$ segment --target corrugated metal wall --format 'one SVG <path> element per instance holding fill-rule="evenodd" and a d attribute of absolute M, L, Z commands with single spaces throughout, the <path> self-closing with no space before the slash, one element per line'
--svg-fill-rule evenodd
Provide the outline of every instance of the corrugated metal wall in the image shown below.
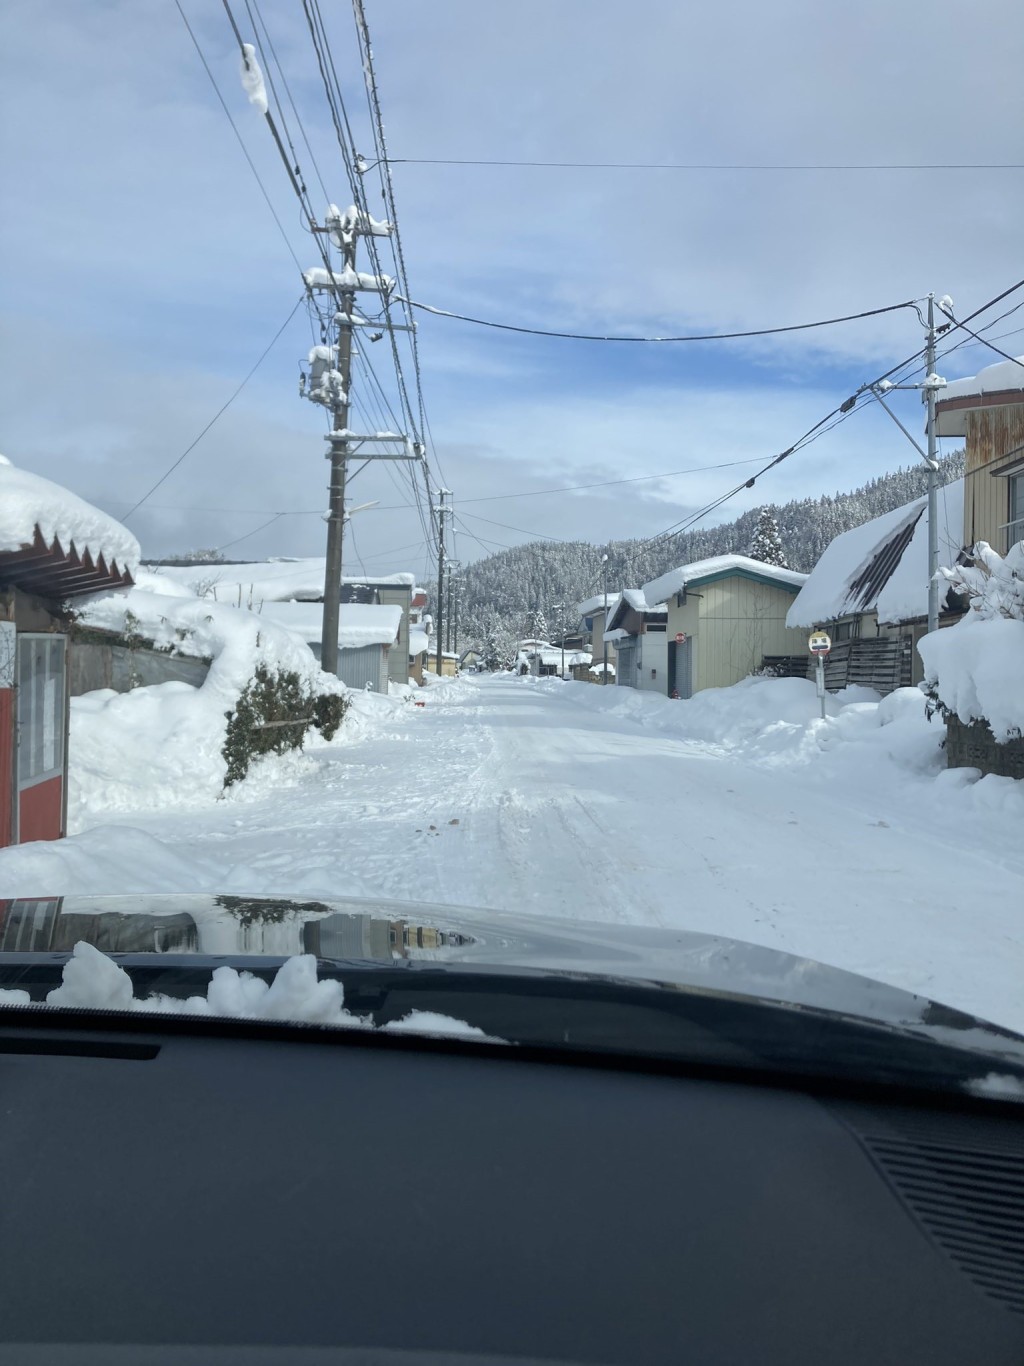
<path fill-rule="evenodd" d="M 787 590 L 735 576 L 718 582 L 703 585 L 699 625 L 695 647 L 696 664 L 695 692 L 710 687 L 730 686 L 759 667 L 764 655 L 794 655 L 806 651 L 807 632 L 785 627 L 785 617 L 795 595 Z M 673 623 L 670 615 L 669 627 L 671 632 Z"/>
<path fill-rule="evenodd" d="M 388 689 L 388 670 L 385 648 L 379 645 L 372 645 L 359 648 L 338 650 L 338 675 L 345 684 L 354 689 L 364 690 L 369 683 L 371 691 L 386 693 Z"/>

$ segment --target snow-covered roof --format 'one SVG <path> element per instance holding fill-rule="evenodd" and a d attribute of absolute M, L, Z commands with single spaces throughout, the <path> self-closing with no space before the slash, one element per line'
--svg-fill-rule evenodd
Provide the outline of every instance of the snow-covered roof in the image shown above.
<path fill-rule="evenodd" d="M 393 645 L 398 635 L 403 611 L 398 604 L 387 605 L 345 603 L 340 607 L 338 644 L 340 649 L 351 649 L 374 645 Z M 321 642 L 323 607 L 320 603 L 302 602 L 265 602 L 258 614 L 261 618 L 292 632 L 308 642 Z"/>
<path fill-rule="evenodd" d="M 613 644 L 622 639 L 630 637 L 632 633 L 622 628 L 615 628 L 605 632 L 602 638 L 606 641 Z"/>
<path fill-rule="evenodd" d="M 409 652 L 412 657 L 420 654 L 429 649 L 429 637 L 426 631 L 415 627 L 411 627 L 409 633 Z"/>
<path fill-rule="evenodd" d="M 974 407 L 985 407 L 985 397 L 997 394 L 1009 394 L 1011 402 L 1024 402 L 1024 355 L 1015 360 L 1007 359 L 981 370 L 977 375 L 950 382 L 938 392 L 936 410 L 936 430 L 940 436 L 964 435 L 966 431 L 966 413 Z M 956 402 L 956 400 L 975 399 L 976 404 Z"/>
<path fill-rule="evenodd" d="M 732 573 L 772 580 L 781 586 L 800 587 L 806 582 L 807 575 L 788 569 L 766 563 L 741 554 L 723 554 L 680 566 L 644 585 L 643 592 L 648 601 L 663 602 L 682 590 L 685 585 L 695 585 L 703 581 Z"/>
<path fill-rule="evenodd" d="M 261 602 L 314 601 L 323 597 L 325 572 L 325 557 L 284 558 L 240 564 L 197 563 L 185 566 L 160 566 L 156 572 L 174 582 L 184 585 L 193 591 L 201 587 L 206 595 L 218 601 L 257 608 Z M 347 585 L 415 588 L 415 575 L 410 572 L 384 576 L 366 576 L 344 575 L 342 582 Z"/>
<path fill-rule="evenodd" d="M 786 623 L 791 627 L 808 627 L 848 615 L 875 610 L 882 622 L 901 622 L 927 615 L 928 575 L 926 498 L 921 498 L 839 535 L 829 544 L 787 613 Z M 960 549 L 963 524 L 963 479 L 939 490 L 939 563 L 954 564 Z"/>
<path fill-rule="evenodd" d="M 620 594 L 608 592 L 607 596 L 602 594 L 592 597 L 578 604 L 577 611 L 581 617 L 586 617 L 602 610 L 605 606 L 612 607 L 617 601 Z"/>
<path fill-rule="evenodd" d="M 620 596 L 632 609 L 641 613 L 651 609 L 654 603 L 663 602 L 660 598 L 648 598 L 643 590 L 633 589 L 623 589 Z"/>
<path fill-rule="evenodd" d="M 133 574 L 140 559 L 140 546 L 134 535 L 118 521 L 56 483 L 17 467 L 0 455 L 0 552 L 15 552 L 33 546 L 37 528 L 47 547 L 58 541 L 64 552 L 76 551 L 79 556 L 88 553 L 94 562 L 102 557 L 108 568 L 114 565 L 123 572 Z"/>

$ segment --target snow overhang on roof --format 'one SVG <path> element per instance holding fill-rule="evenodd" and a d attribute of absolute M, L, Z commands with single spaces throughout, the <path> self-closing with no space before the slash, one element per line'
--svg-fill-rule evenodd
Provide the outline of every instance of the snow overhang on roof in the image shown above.
<path fill-rule="evenodd" d="M 928 575 L 926 498 L 921 498 L 838 536 L 829 544 L 787 613 L 786 624 L 790 627 L 809 627 L 863 612 L 876 611 L 880 622 L 897 623 L 927 616 Z M 939 564 L 953 565 L 960 551 L 963 522 L 963 479 L 939 489 Z"/>
<path fill-rule="evenodd" d="M 664 602 L 688 586 L 696 587 L 701 584 L 735 575 L 792 590 L 802 587 L 808 576 L 802 573 L 763 562 L 741 554 L 725 554 L 680 566 L 643 586 L 643 592 L 648 601 Z"/>
<path fill-rule="evenodd" d="M 1008 359 L 985 368 L 975 376 L 950 382 L 938 393 L 936 405 L 936 431 L 939 436 L 966 436 L 967 413 L 985 408 L 1024 403 L 1024 355 L 1014 360 Z"/>
<path fill-rule="evenodd" d="M 587 617 L 604 609 L 606 605 L 611 607 L 618 601 L 619 593 L 610 593 L 606 596 L 602 594 L 592 597 L 578 604 L 577 611 L 581 617 Z"/>
<path fill-rule="evenodd" d="M 28 592 L 59 601 L 108 588 L 131 587 L 141 554 L 137 539 L 122 524 L 56 483 L 16 467 L 0 455 L 0 578 Z"/>

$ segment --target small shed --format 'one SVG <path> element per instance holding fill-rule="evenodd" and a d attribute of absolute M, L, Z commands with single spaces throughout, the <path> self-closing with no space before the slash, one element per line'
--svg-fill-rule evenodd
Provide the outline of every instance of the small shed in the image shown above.
<path fill-rule="evenodd" d="M 391 652 L 397 648 L 402 618 L 402 606 L 394 604 L 347 602 L 340 606 L 338 642 L 338 676 L 349 688 L 387 693 L 389 686 L 389 660 Z M 263 602 L 261 616 L 301 637 L 311 648 L 317 659 L 321 659 L 323 607 L 320 602 Z"/>
<path fill-rule="evenodd" d="M 884 694 L 920 682 L 923 672 L 916 646 L 927 629 L 928 571 L 927 498 L 920 498 L 837 536 L 830 542 L 788 611 L 787 624 L 803 631 L 823 626 L 831 635 L 834 647 L 826 662 L 826 687 L 835 690 L 851 684 L 867 685 Z M 964 512 L 964 480 L 960 478 L 939 490 L 939 564 L 954 565 L 960 552 Z M 940 595 L 940 627 L 959 619 L 963 609 L 957 599 L 943 591 Z"/>
<path fill-rule="evenodd" d="M 68 602 L 99 590 L 131 587 L 140 552 L 137 540 L 123 525 L 55 483 L 18 468 L 0 456 L 0 847 L 36 840 L 57 839 L 66 833 L 69 697 Z"/>
<path fill-rule="evenodd" d="M 665 603 L 658 599 L 649 599 L 642 590 L 624 589 L 610 608 L 603 631 L 603 639 L 615 648 L 616 681 L 618 685 L 665 693 L 668 667 L 667 626 L 668 613 Z"/>
<path fill-rule="evenodd" d="M 685 699 L 704 689 L 731 686 L 761 667 L 767 657 L 788 658 L 806 652 L 806 634 L 787 628 L 786 613 L 808 576 L 740 554 L 726 554 L 679 566 L 642 587 L 646 600 L 664 602 L 666 614 L 666 665 L 661 693 Z"/>

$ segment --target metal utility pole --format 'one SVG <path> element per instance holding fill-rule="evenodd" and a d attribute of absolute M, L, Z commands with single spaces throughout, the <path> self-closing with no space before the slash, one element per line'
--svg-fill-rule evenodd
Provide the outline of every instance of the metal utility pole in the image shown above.
<path fill-rule="evenodd" d="M 564 603 L 552 604 L 551 611 L 559 611 L 559 630 L 561 654 L 561 669 L 560 678 L 564 682 L 565 672 L 565 655 L 564 636 L 565 626 Z"/>
<path fill-rule="evenodd" d="M 606 552 L 602 557 L 602 588 L 604 607 L 602 618 L 603 660 L 602 685 L 606 685 L 608 680 L 608 643 L 607 639 L 608 615 L 607 571 L 608 557 Z"/>
<path fill-rule="evenodd" d="M 935 353 L 934 294 L 930 292 L 928 299 L 926 338 L 926 377 L 921 385 L 892 385 L 885 381 L 870 386 L 873 396 L 924 459 L 928 470 L 927 514 L 928 522 L 928 584 L 927 607 L 929 633 L 938 629 L 939 589 L 937 578 L 939 563 L 937 496 L 939 485 L 939 470 L 935 424 L 936 395 L 939 389 L 945 387 L 945 381 L 935 374 L 936 357 Z M 923 400 L 927 406 L 926 430 L 927 434 L 927 450 L 923 449 L 888 405 L 885 395 L 894 389 L 917 389 L 923 391 Z"/>
<path fill-rule="evenodd" d="M 939 565 L 937 500 L 938 482 L 937 438 L 935 429 L 936 407 L 936 388 L 934 377 L 936 359 L 935 354 L 934 295 L 930 293 L 928 297 L 928 320 L 925 391 L 927 407 L 928 520 L 928 632 L 938 630 L 939 587 L 937 579 Z"/>
<path fill-rule="evenodd" d="M 445 552 L 445 516 L 452 516 L 453 509 L 445 503 L 445 499 L 450 495 L 450 491 L 446 489 L 439 490 L 440 503 L 434 510 L 439 516 L 438 575 L 435 630 L 437 635 L 436 658 L 437 677 L 442 677 L 443 656 L 444 581 L 446 561 Z"/>

